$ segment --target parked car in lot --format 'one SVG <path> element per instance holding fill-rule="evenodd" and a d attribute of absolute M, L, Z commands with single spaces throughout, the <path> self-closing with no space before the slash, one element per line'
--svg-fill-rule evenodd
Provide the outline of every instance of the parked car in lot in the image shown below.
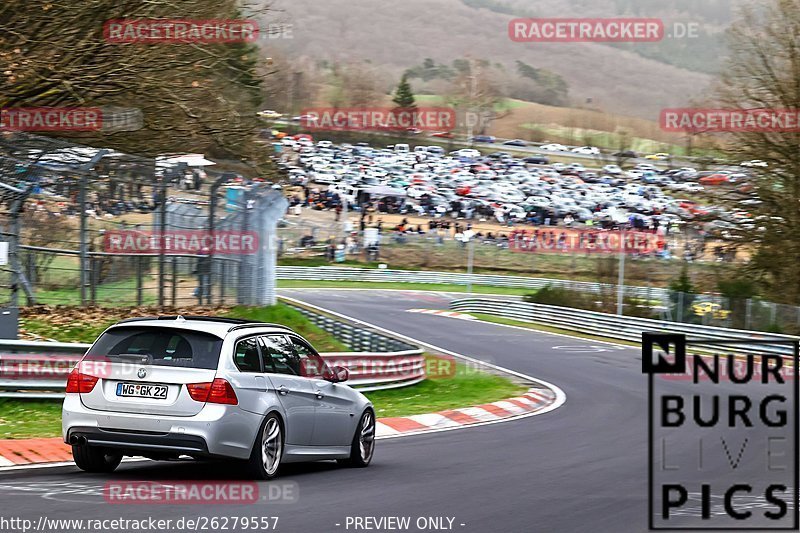
<path fill-rule="evenodd" d="M 526 163 L 535 164 L 545 165 L 549 163 L 549 161 L 547 157 L 543 155 L 534 155 L 526 157 L 521 160 Z"/>
<path fill-rule="evenodd" d="M 143 456 L 160 461 L 184 457 L 241 460 L 255 479 L 269 479 L 277 476 L 282 463 L 334 459 L 348 465 L 361 467 L 369 465 L 374 450 L 375 412 L 367 398 L 343 383 L 349 378 L 346 367 L 329 367 L 309 343 L 286 326 L 222 318 L 176 316 L 125 320 L 104 331 L 68 376 L 62 416 L 63 441 L 71 445 L 76 466 L 88 472 L 112 472 L 124 456 Z"/>
<path fill-rule="evenodd" d="M 571 152 L 573 153 L 585 155 L 599 155 L 600 151 L 597 147 L 587 146 L 580 147 L 572 148 Z"/>
<path fill-rule="evenodd" d="M 645 155 L 645 159 L 650 160 L 656 160 L 658 161 L 667 160 L 671 157 L 670 154 L 666 153 L 657 153 L 653 154 L 650 154 L 646 156 Z"/>
<path fill-rule="evenodd" d="M 484 135 L 476 135 L 472 137 L 472 141 L 474 142 L 485 143 L 493 143 L 497 140 L 494 136 Z"/>
<path fill-rule="evenodd" d="M 740 166 L 745 167 L 757 167 L 766 168 L 768 165 L 765 161 L 761 160 L 752 160 L 748 161 L 744 161 L 740 163 Z"/>
<path fill-rule="evenodd" d="M 730 175 L 726 174 L 717 173 L 706 176 L 699 179 L 699 183 L 702 185 L 720 185 L 730 183 Z"/>
<path fill-rule="evenodd" d="M 277 112 L 273 110 L 262 110 L 257 113 L 258 116 L 263 118 L 270 119 L 275 120 L 273 119 L 278 119 L 282 117 L 282 114 Z"/>
<path fill-rule="evenodd" d="M 565 145 L 554 143 L 549 143 L 551 144 L 546 144 L 541 146 L 540 149 L 548 151 L 568 151 L 568 149 Z"/>
<path fill-rule="evenodd" d="M 526 141 L 519 139 L 514 139 L 512 140 L 508 140 L 503 142 L 502 144 L 505 145 L 512 146 L 523 147 L 527 146 L 528 143 Z"/>
<path fill-rule="evenodd" d="M 479 151 L 474 149 L 461 149 L 452 153 L 454 156 L 462 158 L 468 158 L 472 159 L 480 157 L 481 155 Z"/>

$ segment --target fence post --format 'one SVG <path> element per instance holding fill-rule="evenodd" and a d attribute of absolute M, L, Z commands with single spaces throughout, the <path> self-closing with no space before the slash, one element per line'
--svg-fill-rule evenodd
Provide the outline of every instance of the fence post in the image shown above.
<path fill-rule="evenodd" d="M 178 258 L 173 255 L 171 263 L 171 304 L 174 309 L 176 307 L 177 293 L 177 262 Z M 202 293 L 201 296 L 202 299 Z"/>
<path fill-rule="evenodd" d="M 219 278 L 220 282 L 219 285 L 220 289 L 219 300 L 219 304 L 224 304 L 225 300 L 225 294 L 226 274 L 227 260 L 221 260 L 219 264 L 220 270 L 220 274 Z"/>
<path fill-rule="evenodd" d="M 86 306 L 87 264 L 87 243 L 86 239 L 87 229 L 86 198 L 87 180 L 86 174 L 82 173 L 79 182 L 79 198 L 78 200 L 80 212 L 79 221 L 79 237 L 80 289 L 80 296 L 81 306 Z"/>
<path fill-rule="evenodd" d="M 164 244 L 166 229 L 166 172 L 161 177 L 158 184 L 159 191 L 157 196 L 160 203 L 159 208 L 160 217 L 159 224 L 159 240 L 160 242 L 158 260 L 158 306 L 163 308 L 164 304 L 165 293 L 164 289 L 165 283 L 165 270 L 164 259 L 165 261 Z"/>
<path fill-rule="evenodd" d="M 136 290 L 137 306 L 142 306 L 143 302 L 143 264 L 142 266 L 143 259 L 140 255 L 136 259 Z"/>
<path fill-rule="evenodd" d="M 678 292 L 678 296 L 677 315 L 677 322 L 682 324 L 683 318 L 684 297 L 684 293 L 682 292 Z"/>
<path fill-rule="evenodd" d="M 752 323 L 752 299 L 748 298 L 746 301 L 746 306 L 745 329 L 751 329 Z"/>
<path fill-rule="evenodd" d="M 90 296 L 90 301 L 91 305 L 96 305 L 96 291 L 99 280 L 98 263 L 96 257 L 90 255 L 88 259 L 90 268 L 89 270 Z"/>

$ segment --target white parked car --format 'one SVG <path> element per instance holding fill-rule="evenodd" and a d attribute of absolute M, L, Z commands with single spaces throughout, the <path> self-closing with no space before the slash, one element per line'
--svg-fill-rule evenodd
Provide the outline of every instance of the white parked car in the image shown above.
<path fill-rule="evenodd" d="M 597 147 L 587 146 L 577 147 L 572 149 L 571 152 L 573 153 L 585 155 L 599 155 L 600 151 Z"/>
<path fill-rule="evenodd" d="M 552 151 L 568 151 L 567 147 L 561 144 L 553 143 L 550 144 L 546 144 L 541 146 L 540 147 L 541 150 Z"/>
<path fill-rule="evenodd" d="M 477 158 L 481 156 L 481 154 L 478 150 L 474 149 L 461 149 L 455 152 L 456 157 L 471 158 Z"/>
<path fill-rule="evenodd" d="M 752 160 L 748 161 L 740 162 L 740 166 L 747 167 L 757 167 L 766 168 L 768 165 L 765 161 L 761 160 Z"/>
<path fill-rule="evenodd" d="M 602 169 L 603 172 L 607 174 L 613 175 L 617 175 L 622 174 L 622 170 L 618 165 L 610 164 L 609 165 L 605 165 Z"/>

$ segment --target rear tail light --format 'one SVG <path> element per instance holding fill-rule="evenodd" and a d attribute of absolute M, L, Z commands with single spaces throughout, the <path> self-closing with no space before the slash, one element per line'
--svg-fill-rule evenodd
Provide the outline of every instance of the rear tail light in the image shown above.
<path fill-rule="evenodd" d="M 187 389 L 191 398 L 195 401 L 209 403 L 236 405 L 238 404 L 238 399 L 232 386 L 224 378 L 216 378 L 212 383 L 205 383 L 187 384 Z"/>
<path fill-rule="evenodd" d="M 75 367 L 68 376 L 66 388 L 66 393 L 77 393 L 86 394 L 91 392 L 99 379 L 98 377 L 92 376 L 87 374 L 83 374 Z"/>

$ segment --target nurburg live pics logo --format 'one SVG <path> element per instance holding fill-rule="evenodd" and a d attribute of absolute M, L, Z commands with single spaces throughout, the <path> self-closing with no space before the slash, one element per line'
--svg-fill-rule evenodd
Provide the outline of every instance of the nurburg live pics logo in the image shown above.
<path fill-rule="evenodd" d="M 651 530 L 797 530 L 800 524 L 798 510 L 798 379 L 786 379 L 785 365 L 798 365 L 798 341 L 790 339 L 758 339 L 751 337 L 730 340 L 708 339 L 688 339 L 682 334 L 642 333 L 642 368 L 648 379 L 648 524 Z"/>

